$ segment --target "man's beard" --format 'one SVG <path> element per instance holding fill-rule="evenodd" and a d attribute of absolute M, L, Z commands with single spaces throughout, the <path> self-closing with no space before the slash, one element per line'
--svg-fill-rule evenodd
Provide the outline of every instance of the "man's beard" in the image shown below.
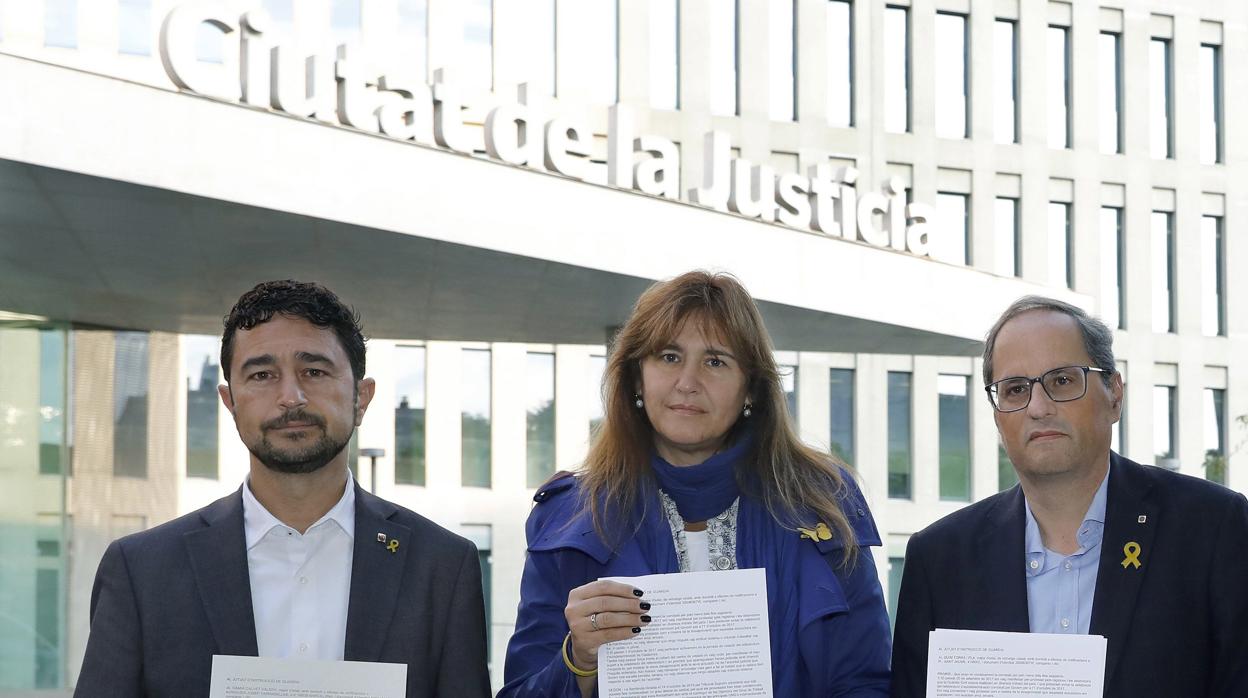
<path fill-rule="evenodd" d="M 329 434 L 322 416 L 297 409 L 262 424 L 261 429 L 263 435 L 258 444 L 249 447 L 250 452 L 266 467 L 276 472 L 291 474 L 305 474 L 314 472 L 324 467 L 341 453 L 348 444 L 354 429 L 341 440 L 336 440 Z M 320 430 L 320 436 L 314 439 L 310 436 L 304 437 L 298 446 L 279 448 L 268 439 L 268 431 L 287 425 L 293 422 L 307 422 Z"/>

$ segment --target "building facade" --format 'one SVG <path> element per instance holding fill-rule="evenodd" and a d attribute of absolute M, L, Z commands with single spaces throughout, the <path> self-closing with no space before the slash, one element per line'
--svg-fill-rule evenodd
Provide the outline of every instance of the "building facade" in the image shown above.
<path fill-rule="evenodd" d="M 1110 323 L 1128 397 L 1113 447 L 1130 458 L 1248 489 L 1248 282 L 1228 271 L 1248 267 L 1248 141 L 1233 127 L 1248 115 L 1248 77 L 1226 67 L 1248 64 L 1248 8 L 1236 2 L 945 0 L 288 0 L 181 3 L 164 0 L 0 0 L 0 390 L 0 696 L 61 695 L 74 685 L 88 630 L 88 603 L 96 564 L 110 540 L 189 512 L 240 487 L 249 460 L 217 395 L 220 316 L 257 280 L 289 277 L 322 281 L 362 312 L 377 395 L 351 446 L 360 483 L 475 540 L 485 572 L 495 686 L 514 621 L 532 492 L 553 473 L 579 464 L 602 412 L 599 390 L 609 337 L 648 282 L 702 266 L 735 272 L 759 300 L 785 370 L 791 411 L 803 437 L 854 466 L 885 540 L 875 557 L 889 602 L 895 599 L 908 536 L 945 514 L 1015 483 L 981 390 L 981 338 L 1001 308 L 1029 292 L 1080 304 Z"/>

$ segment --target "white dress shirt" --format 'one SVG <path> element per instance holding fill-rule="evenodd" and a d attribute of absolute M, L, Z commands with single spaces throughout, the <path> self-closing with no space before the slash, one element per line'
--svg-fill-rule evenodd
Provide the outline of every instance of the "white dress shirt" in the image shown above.
<path fill-rule="evenodd" d="M 353 552 L 355 507 L 354 483 L 349 471 L 345 491 L 335 506 L 302 534 L 278 520 L 253 496 L 248 478 L 243 489 L 243 513 L 253 611 L 259 655 L 267 657 L 343 660 Z"/>

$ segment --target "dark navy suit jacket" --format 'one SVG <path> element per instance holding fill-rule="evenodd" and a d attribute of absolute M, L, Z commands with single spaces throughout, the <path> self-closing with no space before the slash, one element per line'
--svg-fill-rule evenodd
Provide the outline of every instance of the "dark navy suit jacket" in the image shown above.
<path fill-rule="evenodd" d="M 91 631 L 74 698 L 208 697 L 213 654 L 256 656 L 258 651 L 251 600 L 241 490 L 164 525 L 114 541 L 102 558 L 91 597 Z M 354 547 L 345 642 L 345 660 L 407 664 L 407 698 L 441 697 L 489 697 L 484 610 L 478 555 L 473 544 L 414 513 L 369 494 L 357 486 Z M 379 532 L 401 543 L 393 553 L 377 540 Z"/>
<path fill-rule="evenodd" d="M 1189 697 L 1248 697 L 1248 501 L 1239 493 L 1202 480 L 1135 463 L 1111 453 L 1106 516 L 1089 633 L 1107 637 L 1105 696 Z M 1024 555 L 1025 502 L 1020 488 L 1016 486 L 939 520 L 909 540 L 897 612 L 894 641 L 892 697 L 905 698 L 925 695 L 929 631 L 938 628 L 1028 632 L 1029 624 Z M 1132 541 L 1140 545 L 1139 567 L 1124 565 L 1124 547 Z"/>

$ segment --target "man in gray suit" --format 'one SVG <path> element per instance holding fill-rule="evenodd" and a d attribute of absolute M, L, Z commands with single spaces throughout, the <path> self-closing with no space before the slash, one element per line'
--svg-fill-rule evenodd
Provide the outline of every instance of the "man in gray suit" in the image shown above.
<path fill-rule="evenodd" d="M 348 468 L 348 443 L 374 395 L 374 380 L 364 377 L 365 347 L 357 316 L 330 291 L 314 283 L 264 282 L 242 296 L 226 318 L 221 358 L 226 384 L 218 391 L 251 455 L 249 476 L 239 491 L 172 522 L 112 542 L 101 561 L 91 598 L 91 631 L 75 695 L 82 698 L 157 696 L 175 698 L 208 696 L 213 654 L 400 663 L 407 665 L 407 697 L 489 697 L 483 596 L 477 552 L 472 544 L 412 512 L 371 495 L 355 484 Z"/>

